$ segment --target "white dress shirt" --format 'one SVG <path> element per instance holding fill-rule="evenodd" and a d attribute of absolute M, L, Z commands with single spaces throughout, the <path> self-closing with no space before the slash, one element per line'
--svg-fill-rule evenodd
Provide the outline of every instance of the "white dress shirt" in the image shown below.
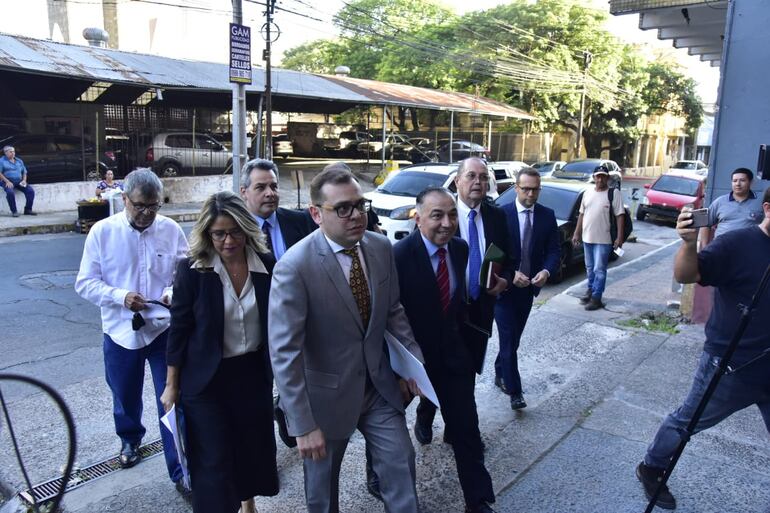
<path fill-rule="evenodd" d="M 342 269 L 344 275 L 349 284 L 350 281 L 350 272 L 352 264 L 352 257 L 351 257 L 341 252 L 348 248 L 346 248 L 336 243 L 324 234 L 326 240 L 333 252 Z M 354 247 L 356 248 L 362 268 L 364 276 L 371 295 L 371 285 L 369 281 L 366 263 L 361 248 L 360 243 L 357 243 Z"/>
<path fill-rule="evenodd" d="M 249 274 L 239 296 L 236 293 L 235 288 L 225 267 L 219 256 L 216 253 L 207 267 L 212 267 L 219 276 L 223 286 L 224 309 L 223 324 L 224 328 L 223 337 L 223 359 L 242 355 L 257 350 L 263 342 L 261 338 L 261 327 L 258 306 L 250 273 L 254 272 L 267 274 L 267 270 L 261 260 L 251 248 L 246 248 Z"/>
<path fill-rule="evenodd" d="M 486 251 L 486 243 L 484 230 L 484 226 L 481 213 L 480 204 L 473 209 L 468 206 L 458 197 L 457 203 L 460 237 L 468 243 L 470 250 L 469 229 L 469 212 L 474 209 L 477 213 L 475 218 L 475 222 L 479 237 L 479 248 L 482 262 Z M 470 257 L 469 257 L 465 275 L 466 291 L 468 290 L 470 271 Z"/>
<path fill-rule="evenodd" d="M 118 213 L 95 224 L 87 235 L 75 288 L 81 297 L 101 307 L 103 332 L 119 345 L 127 349 L 139 349 L 148 345 L 170 325 L 170 314 L 168 310 L 156 305 L 149 305 L 141 314 L 147 324 L 135 332 L 132 328 L 133 312 L 124 306 L 125 297 L 130 292 L 140 293 L 145 299 L 159 300 L 165 295 L 170 298 L 177 262 L 186 255 L 188 247 L 183 231 L 176 222 L 159 214 L 152 224 L 142 232 L 131 227 L 126 213 Z"/>
<path fill-rule="evenodd" d="M 520 243 L 520 247 L 523 247 L 523 228 L 525 224 L 526 220 L 526 216 L 525 211 L 529 210 L 530 214 L 529 214 L 532 227 L 534 227 L 534 206 L 528 209 L 519 202 L 518 197 L 515 201 L 516 206 L 518 215 L 519 227 Z M 532 277 L 534 277 L 539 271 L 532 269 Z M 546 273 L 550 278 L 550 273 L 547 269 L 543 269 Z"/>

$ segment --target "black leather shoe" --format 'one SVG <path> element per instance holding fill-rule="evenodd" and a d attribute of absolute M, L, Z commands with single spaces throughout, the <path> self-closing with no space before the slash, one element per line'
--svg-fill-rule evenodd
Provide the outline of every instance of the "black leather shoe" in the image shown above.
<path fill-rule="evenodd" d="M 379 478 L 372 468 L 371 462 L 367 458 L 366 463 L 366 483 L 367 491 L 375 498 L 380 501 L 383 501 L 380 490 L 380 485 Z"/>
<path fill-rule="evenodd" d="M 636 476 L 643 486 L 646 495 L 648 500 L 652 497 L 656 490 L 659 482 L 662 480 L 665 469 L 653 467 L 647 465 L 642 462 L 636 467 Z M 676 501 L 667 486 L 663 485 L 657 499 L 656 505 L 663 509 L 672 510 L 676 508 Z"/>
<path fill-rule="evenodd" d="M 141 459 L 141 455 L 139 453 L 139 443 L 133 444 L 123 441 L 119 457 L 120 467 L 126 469 L 132 467 L 138 463 Z"/>
<path fill-rule="evenodd" d="M 588 302 L 584 308 L 588 311 L 594 311 L 605 307 L 604 303 L 602 303 L 601 299 L 596 297 L 592 297 L 589 302 Z"/>
<path fill-rule="evenodd" d="M 188 502 L 191 502 L 192 498 L 192 491 L 184 485 L 183 481 L 184 480 L 180 479 L 174 482 L 176 491 Z"/>
<path fill-rule="evenodd" d="M 584 295 L 579 298 L 580 305 L 584 305 L 588 304 L 591 299 L 592 295 L 592 290 L 588 289 Z"/>
<path fill-rule="evenodd" d="M 514 410 L 518 410 L 523 409 L 527 407 L 527 405 L 523 398 L 523 395 L 519 394 L 511 395 L 510 401 L 511 409 Z"/>
<path fill-rule="evenodd" d="M 24 215 L 36 216 L 39 215 L 35 212 L 30 210 L 31 211 L 26 211 L 25 210 Z"/>
<path fill-rule="evenodd" d="M 497 513 L 487 502 L 483 502 L 473 507 L 466 505 L 465 513 Z"/>
<path fill-rule="evenodd" d="M 274 418 L 278 426 L 279 432 L 279 436 L 284 444 L 289 448 L 293 448 L 297 446 L 296 438 L 289 435 L 285 415 L 284 413 L 278 404 L 278 398 L 276 398 L 274 402 Z"/>
<path fill-rule="evenodd" d="M 507 389 L 504 382 L 500 376 L 496 374 L 495 378 L 494 383 L 504 394 L 510 395 L 510 393 Z"/>
<path fill-rule="evenodd" d="M 422 445 L 426 445 L 431 443 L 433 435 L 432 425 L 424 425 L 417 419 L 414 426 L 414 432 L 416 440 Z"/>

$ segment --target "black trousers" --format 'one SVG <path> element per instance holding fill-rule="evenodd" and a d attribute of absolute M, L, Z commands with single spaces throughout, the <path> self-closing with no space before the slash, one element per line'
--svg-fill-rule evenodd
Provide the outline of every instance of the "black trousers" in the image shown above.
<path fill-rule="evenodd" d="M 276 446 L 273 426 L 272 377 L 265 372 L 263 348 L 257 352 L 222 360 L 213 379 L 200 394 L 186 396 L 183 389 L 181 400 L 186 420 L 187 452 L 193 495 L 193 511 L 197 513 L 234 513 L 239 510 L 241 501 L 256 496 L 273 496 L 279 493 L 276 458 Z"/>
<path fill-rule="evenodd" d="M 491 503 L 495 501 L 491 478 L 485 466 L 483 450 L 478 423 L 478 417 L 474 394 L 475 388 L 475 375 L 472 371 L 460 374 L 433 371 L 429 368 L 428 373 L 441 405 L 441 413 L 445 423 L 446 435 L 451 439 L 460 483 L 466 504 L 470 507 L 474 507 L 483 502 Z M 432 423 L 437 408 L 424 398 L 419 404 L 417 410 L 417 420 L 421 423 Z"/>

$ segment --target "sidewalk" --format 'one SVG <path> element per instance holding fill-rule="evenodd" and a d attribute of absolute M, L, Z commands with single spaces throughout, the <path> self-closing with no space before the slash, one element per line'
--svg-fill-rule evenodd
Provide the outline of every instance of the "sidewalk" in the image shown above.
<path fill-rule="evenodd" d="M 584 286 L 580 284 L 533 309 L 520 349 L 520 365 L 528 408 L 512 413 L 507 398 L 493 385 L 493 361 L 497 351 L 496 333 L 490 341 L 485 373 L 477 380 L 477 399 L 481 432 L 487 448 L 485 461 L 494 481 L 498 512 L 565 513 L 639 513 L 647 504 L 633 471 L 664 415 L 677 406 L 688 387 L 703 340 L 703 326 L 679 326 L 680 334 L 655 333 L 621 326 L 616 322 L 652 309 L 663 310 L 670 297 L 674 244 L 610 271 L 606 293 L 607 309 L 587 313 L 576 301 Z M 770 502 L 770 445 L 761 417 L 752 407 L 691 441 L 669 483 L 678 500 L 680 513 L 734 512 L 767 513 Z M 66 494 L 64 512 L 190 512 L 190 508 L 177 493 L 166 476 L 163 459 L 155 456 L 128 470 L 118 471 Z M 423 513 L 462 512 L 463 504 L 451 448 L 442 442 L 443 426 L 439 415 L 434 426 L 434 443 L 423 447 L 413 440 L 417 456 L 417 486 Z M 76 384 L 61 390 L 77 418 L 80 444 L 77 459 L 81 467 L 115 454 L 115 443 L 109 416 L 110 400 L 102 381 Z M 364 440 L 356 433 L 351 439 L 341 473 L 341 511 L 381 512 L 384 508 L 364 490 Z M 302 465 L 296 453 L 277 442 L 281 492 L 276 498 L 260 498 L 256 503 L 261 512 L 290 513 L 304 511 Z M 39 398 L 28 398 L 30 417 L 23 428 L 50 438 L 53 419 Z M 56 475 L 56 468 L 38 453 L 32 478 L 35 483 Z M 144 441 L 158 437 L 152 409 L 148 407 L 144 424 L 151 428 Z M 0 454 L 0 466 L 14 464 L 10 454 Z M 415 403 L 407 411 L 408 427 L 413 427 Z M 4 513 L 19 511 L 10 503 L 0 510 Z M 148 377 L 146 404 L 150 404 Z"/>

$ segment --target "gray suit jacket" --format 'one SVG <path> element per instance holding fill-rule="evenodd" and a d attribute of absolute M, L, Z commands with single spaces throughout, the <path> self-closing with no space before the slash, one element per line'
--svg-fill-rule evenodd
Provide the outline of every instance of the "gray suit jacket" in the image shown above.
<path fill-rule="evenodd" d="M 275 267 L 270 291 L 268 339 L 275 380 L 286 416 L 289 434 L 298 437 L 320 427 L 327 439 L 344 439 L 352 434 L 362 413 L 367 369 L 377 391 L 394 409 L 403 412 L 403 403 L 395 376 L 389 364 L 384 336 L 386 329 L 399 339 L 410 352 L 423 359 L 399 299 L 399 286 L 391 244 L 384 236 L 367 231 L 361 243 L 371 294 L 372 311 L 368 329 L 364 330 L 352 292 L 340 266 L 321 230 L 316 230 L 287 251 Z"/>

